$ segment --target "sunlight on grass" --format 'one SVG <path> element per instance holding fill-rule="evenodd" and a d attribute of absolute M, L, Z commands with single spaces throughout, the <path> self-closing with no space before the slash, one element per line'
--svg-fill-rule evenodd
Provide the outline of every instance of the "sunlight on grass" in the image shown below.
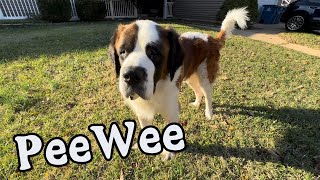
<path fill-rule="evenodd" d="M 147 179 L 154 177 L 158 179 L 220 179 L 314 179 L 316 175 L 312 158 L 320 154 L 320 108 L 320 87 L 320 64 L 317 58 L 276 46 L 236 36 L 228 40 L 225 47 L 222 51 L 220 76 L 217 81 L 213 93 L 214 118 L 211 122 L 205 119 L 203 106 L 198 110 L 187 106 L 194 98 L 192 91 L 184 85 L 180 97 L 181 108 L 180 121 L 184 124 L 187 140 L 187 149 L 168 162 L 162 162 L 160 156 L 148 156 L 133 150 L 127 159 L 122 159 L 116 153 L 111 161 L 105 161 L 92 135 L 87 128 L 92 123 L 103 123 L 108 127 L 112 121 L 119 122 L 127 118 L 136 119 L 133 113 L 125 106 L 121 100 L 113 67 L 107 56 L 107 45 L 117 22 L 107 22 L 70 24 L 60 25 L 23 27 L 0 29 L 0 103 L 0 145 L 0 179 L 98 179 L 118 179 L 122 171 L 126 178 Z M 61 137 L 68 142 L 72 136 L 80 133 L 88 136 L 92 142 L 93 161 L 85 165 L 79 165 L 72 162 L 61 168 L 50 167 L 44 160 L 43 153 L 31 159 L 35 169 L 26 173 L 17 172 L 18 165 L 15 145 L 12 139 L 14 134 L 31 132 L 39 134 L 45 142 L 54 137 Z M 162 25 L 174 27 L 179 33 L 189 31 L 199 31 L 215 35 L 213 32 L 178 24 L 167 23 Z M 154 124 L 162 129 L 165 125 L 160 116 L 156 116 Z"/>
<path fill-rule="evenodd" d="M 311 48 L 320 49 L 320 35 L 318 34 L 314 34 L 310 32 L 309 33 L 305 32 L 287 32 L 283 33 L 280 33 L 279 36 L 288 42 L 291 43 L 303 45 Z"/>

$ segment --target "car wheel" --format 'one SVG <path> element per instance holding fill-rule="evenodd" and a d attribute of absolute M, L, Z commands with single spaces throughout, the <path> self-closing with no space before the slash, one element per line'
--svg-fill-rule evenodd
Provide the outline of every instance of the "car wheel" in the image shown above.
<path fill-rule="evenodd" d="M 290 31 L 298 31 L 303 29 L 306 23 L 306 18 L 302 15 L 295 15 L 291 17 L 287 20 L 287 21 L 285 25 L 286 29 Z"/>

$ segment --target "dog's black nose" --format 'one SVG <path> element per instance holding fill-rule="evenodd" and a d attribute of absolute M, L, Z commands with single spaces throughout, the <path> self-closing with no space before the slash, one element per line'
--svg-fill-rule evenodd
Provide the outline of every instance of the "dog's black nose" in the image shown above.
<path fill-rule="evenodd" d="M 128 71 L 123 74 L 124 81 L 128 84 L 130 85 L 134 85 L 137 84 L 146 79 L 146 70 L 144 68 L 140 67 L 132 67 L 128 69 Z"/>

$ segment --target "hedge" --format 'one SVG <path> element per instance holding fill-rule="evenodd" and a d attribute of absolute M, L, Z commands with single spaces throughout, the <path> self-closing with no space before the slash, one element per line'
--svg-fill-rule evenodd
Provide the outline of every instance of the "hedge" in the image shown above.
<path fill-rule="evenodd" d="M 41 19 L 46 20 L 52 22 L 60 22 L 69 21 L 71 17 L 71 7 L 70 0 L 38 0 L 39 9 L 41 14 Z"/>
<path fill-rule="evenodd" d="M 76 7 L 78 15 L 79 18 L 84 21 L 89 21 L 103 19 L 106 15 L 106 6 L 104 1 L 98 0 L 76 0 Z"/>

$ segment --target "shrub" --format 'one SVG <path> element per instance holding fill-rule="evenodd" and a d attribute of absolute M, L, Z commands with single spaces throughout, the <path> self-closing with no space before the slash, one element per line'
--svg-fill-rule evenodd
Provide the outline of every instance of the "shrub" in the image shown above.
<path fill-rule="evenodd" d="M 225 17 L 225 16 L 229 10 L 236 8 L 247 6 L 247 10 L 249 11 L 250 21 L 256 22 L 259 14 L 258 11 L 258 7 L 257 0 L 225 0 L 224 3 L 221 8 L 217 15 L 217 20 L 221 20 L 222 21 Z"/>
<path fill-rule="evenodd" d="M 77 0 L 76 3 L 76 7 L 78 15 L 81 20 L 88 21 L 103 19 L 105 17 L 106 13 L 106 6 L 104 1 L 100 0 Z"/>
<path fill-rule="evenodd" d="M 71 17 L 71 7 L 70 0 L 38 0 L 39 9 L 41 14 L 41 19 L 46 20 L 52 22 L 60 22 L 69 21 Z"/>

